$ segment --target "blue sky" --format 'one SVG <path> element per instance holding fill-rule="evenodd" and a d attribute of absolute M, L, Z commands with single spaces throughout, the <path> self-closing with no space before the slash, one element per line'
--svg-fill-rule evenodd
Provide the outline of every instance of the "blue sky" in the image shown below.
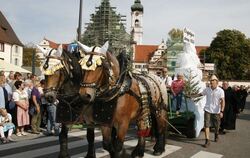
<path fill-rule="evenodd" d="M 195 41 L 196 45 L 205 45 L 209 46 L 211 42 L 216 35 L 216 33 L 223 29 L 236 29 L 244 33 L 249 39 L 250 35 L 250 0 L 152 0 L 141 0 L 142 4 L 144 7 L 143 28 L 144 32 L 143 39 L 143 44 L 159 44 L 163 39 L 166 40 L 168 36 L 168 32 L 173 28 L 178 28 L 182 29 L 186 27 L 194 31 L 196 36 Z M 30 42 L 36 44 L 42 40 L 45 37 L 59 43 L 68 43 L 72 41 L 76 38 L 76 30 L 78 23 L 79 0 L 0 0 L 1 2 L 0 9 L 8 20 L 18 36 L 23 43 L 26 44 Z M 131 12 L 130 8 L 134 1 L 135 0 L 110 0 L 112 6 L 117 7 L 116 12 L 127 16 L 127 23 L 126 27 L 128 32 L 130 32 L 131 17 L 130 16 Z M 101 0 L 83 0 L 83 24 L 89 22 L 90 14 L 95 12 L 95 7 L 100 5 Z"/>

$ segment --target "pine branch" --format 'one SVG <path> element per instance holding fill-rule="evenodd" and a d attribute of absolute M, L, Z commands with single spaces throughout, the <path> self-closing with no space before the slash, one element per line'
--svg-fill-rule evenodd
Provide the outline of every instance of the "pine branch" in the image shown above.
<path fill-rule="evenodd" d="M 192 70 L 191 72 L 190 70 L 188 75 L 184 75 L 187 80 L 185 82 L 184 92 L 186 96 L 189 96 L 199 94 L 200 89 L 198 85 L 199 85 L 199 81 L 194 81 L 195 77 L 197 77 L 197 75 L 192 76 L 194 75 L 192 75 Z M 190 99 L 192 100 L 196 103 L 197 102 L 202 98 L 200 97 L 195 97 Z"/>

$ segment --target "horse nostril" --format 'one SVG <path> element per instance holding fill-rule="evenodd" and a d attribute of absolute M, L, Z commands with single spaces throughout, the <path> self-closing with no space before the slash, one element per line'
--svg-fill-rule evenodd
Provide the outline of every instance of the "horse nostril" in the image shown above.
<path fill-rule="evenodd" d="M 90 99 L 92 97 L 90 96 L 92 95 L 88 94 L 87 93 L 86 98 Z"/>
<path fill-rule="evenodd" d="M 80 95 L 81 100 L 87 103 L 89 103 L 91 100 L 91 95 L 89 94 L 83 94 L 85 95 Z"/>

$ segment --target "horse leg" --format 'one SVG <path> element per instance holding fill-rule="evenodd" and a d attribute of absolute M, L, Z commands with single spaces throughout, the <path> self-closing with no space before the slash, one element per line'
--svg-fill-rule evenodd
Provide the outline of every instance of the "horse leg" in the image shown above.
<path fill-rule="evenodd" d="M 88 146 L 88 150 L 87 154 L 85 158 L 96 158 L 94 143 L 95 134 L 94 131 L 94 127 L 89 127 L 91 128 L 87 128 L 87 136 Z"/>
<path fill-rule="evenodd" d="M 117 137 L 113 140 L 113 145 L 116 152 L 116 153 L 120 154 L 119 153 L 122 151 L 125 137 L 127 133 L 129 126 L 129 122 L 131 122 L 127 119 L 125 118 L 120 120 L 122 121 L 118 123 L 118 127 L 116 133 L 117 133 Z"/>
<path fill-rule="evenodd" d="M 61 132 L 60 132 L 59 136 L 60 148 L 60 152 L 58 157 L 61 158 L 68 158 L 70 157 L 68 153 L 68 129 L 67 125 L 63 123 L 62 126 Z"/>
<path fill-rule="evenodd" d="M 132 152 L 131 156 L 132 158 L 139 157 L 143 157 L 144 156 L 145 146 L 145 137 L 139 136 L 138 138 L 138 142 L 135 148 Z"/>
<path fill-rule="evenodd" d="M 111 157 L 113 158 L 115 154 L 112 142 L 114 138 L 112 137 L 116 137 L 114 135 L 115 133 L 111 131 L 115 129 L 113 129 L 110 127 L 106 126 L 102 126 L 101 129 L 103 137 L 103 143 L 102 141 L 103 147 L 103 148 L 109 152 L 110 156 Z"/>
<path fill-rule="evenodd" d="M 153 119 L 156 119 L 157 129 L 155 132 L 156 142 L 155 146 L 153 147 L 154 151 L 153 154 L 157 156 L 162 154 L 165 150 L 166 138 L 165 138 L 166 136 L 165 131 L 166 133 L 167 126 L 166 117 L 167 119 L 166 115 L 166 111 L 165 110 L 161 110 L 160 113 L 162 114 L 154 117 L 157 117 Z"/>
<path fill-rule="evenodd" d="M 153 146 L 154 151 L 153 154 L 157 156 L 161 155 L 165 150 L 165 142 L 166 144 L 165 137 L 165 133 L 158 133 L 156 137 L 156 143 L 154 147 Z"/>

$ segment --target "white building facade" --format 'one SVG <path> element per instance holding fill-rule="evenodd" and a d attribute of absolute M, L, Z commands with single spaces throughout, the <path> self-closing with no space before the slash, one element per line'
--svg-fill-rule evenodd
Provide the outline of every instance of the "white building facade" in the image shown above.
<path fill-rule="evenodd" d="M 19 39 L 18 38 L 11 26 L 6 19 L 0 10 L 0 20 L 1 24 L 0 31 L 0 59 L 5 61 L 5 62 L 13 64 L 20 67 L 23 65 L 23 45 Z"/>

